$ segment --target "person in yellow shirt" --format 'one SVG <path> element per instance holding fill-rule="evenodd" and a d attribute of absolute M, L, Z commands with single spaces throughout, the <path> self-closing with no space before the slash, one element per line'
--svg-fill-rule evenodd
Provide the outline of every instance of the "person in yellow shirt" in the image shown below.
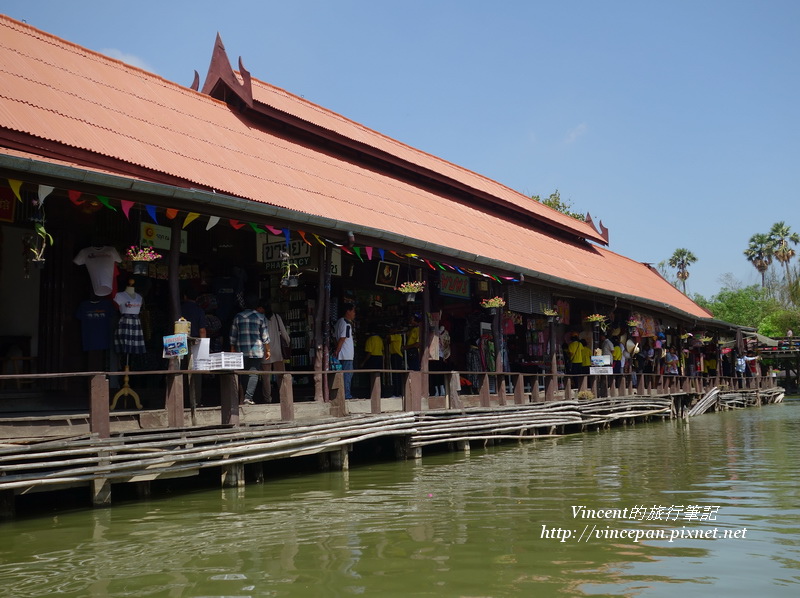
<path fill-rule="evenodd" d="M 571 337 L 571 341 L 567 347 L 567 361 L 569 369 L 567 373 L 570 374 L 576 375 L 580 374 L 583 362 L 582 347 L 580 340 L 577 334 L 573 333 Z"/>
<path fill-rule="evenodd" d="M 376 334 L 370 334 L 367 338 L 364 347 L 366 356 L 361 365 L 362 369 L 376 370 L 383 369 L 384 359 L 384 343 L 382 338 Z"/>
<path fill-rule="evenodd" d="M 591 364 L 591 360 L 592 352 L 590 347 L 585 339 L 580 339 L 581 347 L 580 346 L 581 364 L 581 369 L 580 373 L 585 375 L 589 374 Z"/>
<path fill-rule="evenodd" d="M 402 352 L 403 342 L 403 336 L 401 330 L 393 330 L 388 338 L 389 364 L 393 371 L 392 376 L 392 391 L 394 397 L 402 397 L 404 376 L 398 372 L 405 369 L 405 365 Z"/>
<path fill-rule="evenodd" d="M 407 334 L 405 349 L 407 353 L 408 370 L 420 371 L 420 356 L 421 352 L 420 329 L 420 314 L 413 314 L 410 319 L 410 327 Z"/>

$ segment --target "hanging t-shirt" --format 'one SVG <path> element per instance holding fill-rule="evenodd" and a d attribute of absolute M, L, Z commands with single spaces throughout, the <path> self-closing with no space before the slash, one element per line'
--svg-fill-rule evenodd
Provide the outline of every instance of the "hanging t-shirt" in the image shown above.
<path fill-rule="evenodd" d="M 81 322 L 82 346 L 84 351 L 105 350 L 110 348 L 113 331 L 113 324 L 116 308 L 113 302 L 107 298 L 97 301 L 85 300 L 79 305 L 75 315 Z"/>
<path fill-rule="evenodd" d="M 92 285 L 94 293 L 101 297 L 110 295 L 114 290 L 114 274 L 115 264 L 122 261 L 120 255 L 114 247 L 107 246 L 101 247 L 88 247 L 80 250 L 72 262 L 78 265 L 86 265 Z"/>

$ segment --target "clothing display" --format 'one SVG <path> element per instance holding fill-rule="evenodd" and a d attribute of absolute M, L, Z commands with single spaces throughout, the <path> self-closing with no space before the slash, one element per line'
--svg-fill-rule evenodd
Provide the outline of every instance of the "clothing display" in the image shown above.
<path fill-rule="evenodd" d="M 80 303 L 76 311 L 75 317 L 81 322 L 82 347 L 84 351 L 106 350 L 110 348 L 113 334 L 113 323 L 117 310 L 115 304 L 109 299 L 103 298 L 95 300 L 86 300 Z"/>
<path fill-rule="evenodd" d="M 143 299 L 131 286 L 124 291 L 116 294 L 114 300 L 118 307 L 121 315 L 117 328 L 114 340 L 116 349 L 121 353 L 136 354 L 145 354 L 146 348 L 142 327 L 139 314 L 143 304 Z"/>
<path fill-rule="evenodd" d="M 86 265 L 95 295 L 102 297 L 110 295 L 115 291 L 115 270 L 116 264 L 122 261 L 120 255 L 114 247 L 108 246 L 88 247 L 81 250 L 72 261 L 78 265 Z"/>

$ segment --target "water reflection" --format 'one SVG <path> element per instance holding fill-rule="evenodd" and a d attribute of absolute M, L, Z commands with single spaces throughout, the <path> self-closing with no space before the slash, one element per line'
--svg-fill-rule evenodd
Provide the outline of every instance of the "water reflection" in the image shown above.
<path fill-rule="evenodd" d="M 420 462 L 393 462 L 353 468 L 347 476 L 336 472 L 271 479 L 262 485 L 185 494 L 97 511 L 84 511 L 0 524 L 0 596 L 29 597 L 57 592 L 64 596 L 296 596 L 323 595 L 563 596 L 696 596 L 713 594 L 795 596 L 800 582 L 800 514 L 797 485 L 800 427 L 800 404 L 790 404 L 614 430 L 456 454 L 427 456 Z M 591 509 L 643 507 L 638 513 L 652 513 L 653 506 L 720 507 L 715 521 L 631 518 L 584 521 L 573 517 L 572 505 L 586 505 Z M 586 525 L 600 531 L 641 530 L 718 529 L 718 533 L 746 531 L 745 538 L 642 540 L 605 536 L 576 540 Z M 543 530 L 573 530 L 571 539 L 543 537 Z"/>

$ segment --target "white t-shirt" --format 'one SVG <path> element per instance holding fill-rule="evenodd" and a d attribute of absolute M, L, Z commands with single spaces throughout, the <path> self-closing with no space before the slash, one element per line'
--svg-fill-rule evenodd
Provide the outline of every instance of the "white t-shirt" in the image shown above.
<path fill-rule="evenodd" d="M 139 315 L 143 302 L 143 298 L 139 294 L 134 292 L 132 296 L 127 292 L 120 292 L 115 295 L 114 298 L 115 303 L 119 306 L 119 310 L 122 315 L 132 314 L 133 315 Z"/>
<path fill-rule="evenodd" d="M 340 338 L 344 337 L 345 341 L 342 345 L 337 358 L 341 360 L 354 360 L 354 353 L 353 330 L 352 324 L 343 317 L 337 321 L 336 330 L 336 339 L 337 343 Z"/>
<path fill-rule="evenodd" d="M 76 265 L 86 265 L 93 287 L 94 293 L 98 296 L 108 296 L 113 291 L 114 271 L 114 264 L 122 261 L 120 255 L 114 247 L 108 246 L 101 247 L 88 247 L 81 250 L 73 260 Z"/>

